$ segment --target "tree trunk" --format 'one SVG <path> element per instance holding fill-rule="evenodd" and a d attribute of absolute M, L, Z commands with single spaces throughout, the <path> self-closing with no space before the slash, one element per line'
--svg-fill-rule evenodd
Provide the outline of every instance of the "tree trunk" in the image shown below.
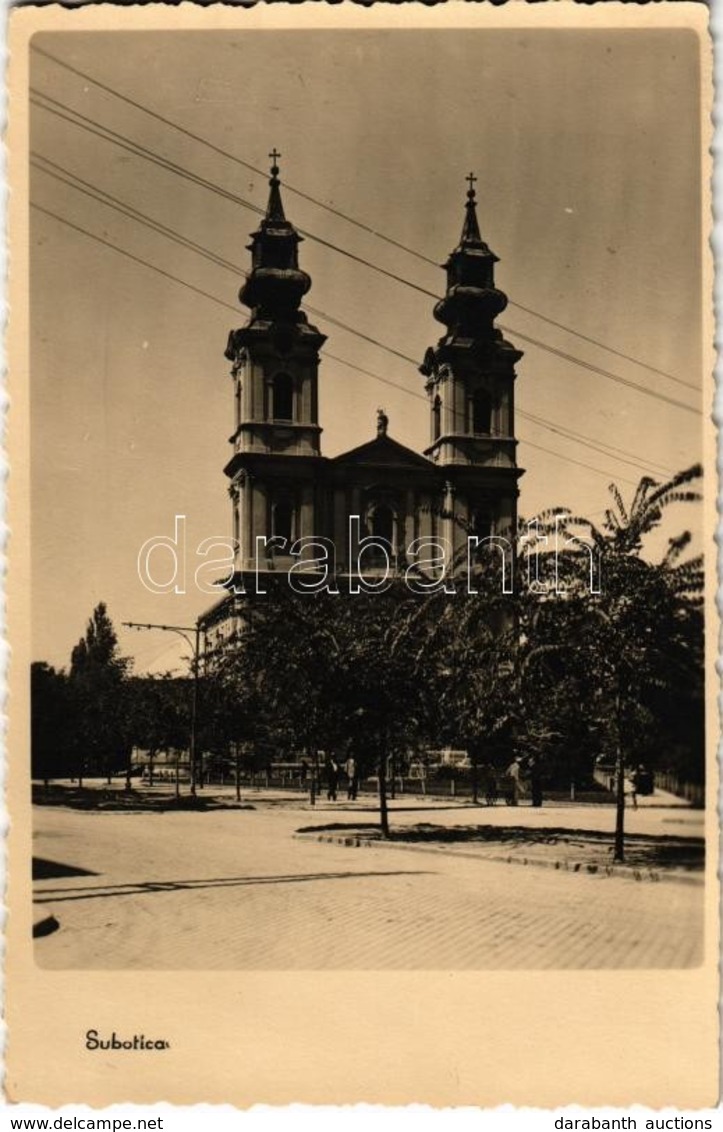
<path fill-rule="evenodd" d="M 310 765 L 311 769 L 310 794 L 310 803 L 313 807 L 316 802 L 316 797 L 318 789 L 318 751 L 315 747 L 311 756 L 311 761 Z"/>
<path fill-rule="evenodd" d="M 240 760 L 239 743 L 235 742 L 235 783 L 236 801 L 241 802 Z"/>
<path fill-rule="evenodd" d="M 386 750 L 383 750 L 379 759 L 379 777 L 378 775 L 380 827 L 382 838 L 389 839 L 390 834 L 387 803 L 386 780 Z"/>
<path fill-rule="evenodd" d="M 620 700 L 618 692 L 615 699 L 616 760 L 616 820 L 613 861 L 620 864 L 625 861 L 624 846 L 624 821 L 625 799 L 625 770 L 622 744 L 620 734 Z"/>

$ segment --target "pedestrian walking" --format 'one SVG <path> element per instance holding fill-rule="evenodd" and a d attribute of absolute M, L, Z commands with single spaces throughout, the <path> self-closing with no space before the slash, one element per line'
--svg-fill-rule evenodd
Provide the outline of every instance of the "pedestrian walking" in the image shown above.
<path fill-rule="evenodd" d="M 506 772 L 509 782 L 508 804 L 517 806 L 521 792 L 521 785 L 520 781 L 521 771 L 521 761 L 516 757 L 508 767 Z"/>
<path fill-rule="evenodd" d="M 650 792 L 648 788 L 649 780 L 649 775 L 644 765 L 640 763 L 630 776 L 631 796 L 634 808 L 637 808 L 637 800 L 639 795 L 645 794 Z"/>
<path fill-rule="evenodd" d="M 634 780 L 635 776 L 626 774 L 624 777 L 624 782 L 623 786 L 624 790 L 624 801 L 630 800 L 634 809 L 637 809 L 637 788 Z"/>
<path fill-rule="evenodd" d="M 339 766 L 335 759 L 331 758 L 328 763 L 327 768 L 327 800 L 337 801 L 337 796 L 339 772 Z"/>
<path fill-rule="evenodd" d="M 631 776 L 635 800 L 635 807 L 637 807 L 637 797 L 640 795 L 649 795 L 653 793 L 653 784 L 652 775 L 641 762 Z"/>
<path fill-rule="evenodd" d="M 344 768 L 348 779 L 347 788 L 347 796 L 348 800 L 356 800 L 358 791 L 358 775 L 356 761 L 353 757 L 349 757 L 346 762 Z"/>
<path fill-rule="evenodd" d="M 541 769 L 537 759 L 533 756 L 529 759 L 528 766 L 528 770 L 530 781 L 531 800 L 534 807 L 541 807 L 543 802 L 542 781 Z"/>

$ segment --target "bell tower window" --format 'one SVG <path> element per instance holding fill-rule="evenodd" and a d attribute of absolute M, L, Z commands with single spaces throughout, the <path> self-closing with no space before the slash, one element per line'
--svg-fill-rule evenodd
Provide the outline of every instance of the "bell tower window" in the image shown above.
<path fill-rule="evenodd" d="M 475 434 L 480 434 L 489 435 L 491 427 L 492 406 L 490 397 L 486 390 L 479 388 L 474 392 L 471 401 L 471 421 L 472 427 L 471 431 Z"/>
<path fill-rule="evenodd" d="M 437 441 L 440 437 L 441 433 L 441 399 L 438 394 L 434 399 L 433 406 L 432 417 L 433 437 L 433 441 Z"/>
<path fill-rule="evenodd" d="M 472 519 L 472 527 L 471 534 L 481 540 L 492 536 L 492 518 L 489 510 L 485 508 L 478 508 L 473 512 Z"/>
<path fill-rule="evenodd" d="M 272 393 L 272 419 L 276 421 L 290 421 L 294 420 L 293 405 L 294 398 L 293 391 L 293 382 L 291 376 L 285 373 L 279 373 L 273 378 Z"/>
<path fill-rule="evenodd" d="M 286 498 L 281 498 L 274 503 L 272 509 L 272 536 L 286 539 L 286 554 L 292 541 L 293 515 L 293 507 L 291 501 Z"/>

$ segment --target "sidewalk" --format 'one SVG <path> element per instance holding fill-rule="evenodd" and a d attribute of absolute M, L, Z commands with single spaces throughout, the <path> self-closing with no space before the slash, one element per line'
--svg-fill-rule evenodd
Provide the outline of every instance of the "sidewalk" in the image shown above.
<path fill-rule="evenodd" d="M 639 839 L 626 838 L 624 863 L 612 861 L 613 849 L 611 844 L 562 836 L 551 836 L 543 841 L 528 839 L 506 844 L 502 839 L 494 848 L 483 841 L 461 838 L 458 844 L 444 836 L 451 831 L 433 827 L 393 832 L 390 840 L 382 840 L 379 831 L 371 830 L 356 833 L 351 825 L 346 832 L 323 832 L 299 831 L 295 836 L 301 839 L 359 848 L 369 847 L 437 854 L 501 863 L 551 868 L 560 871 L 590 875 L 627 877 L 639 881 L 675 881 L 683 883 L 704 884 L 704 846 L 695 839 L 676 839 L 671 845 L 661 847 L 670 851 L 668 860 L 660 860 L 661 845 L 641 843 Z"/>
<path fill-rule="evenodd" d="M 387 801 L 392 829 L 411 826 L 433 819 L 434 825 L 446 827 L 471 826 L 593 833 L 612 836 L 615 824 L 615 805 L 611 803 L 586 803 L 544 800 L 542 808 L 532 807 L 526 798 L 518 806 L 474 804 L 472 800 L 400 794 Z M 236 802 L 234 786 L 213 786 L 198 789 L 197 802 L 199 808 L 249 808 L 296 811 L 304 820 L 318 814 L 320 827 L 332 820 L 331 815 L 337 815 L 339 821 L 357 829 L 361 824 L 373 829 L 378 828 L 378 799 L 372 794 L 362 794 L 356 802 L 347 801 L 342 794 L 338 802 L 329 802 L 323 793 L 312 806 L 308 794 L 295 789 L 242 788 L 240 802 Z M 706 811 L 693 808 L 684 800 L 657 790 L 653 796 L 641 798 L 637 809 L 625 807 L 625 835 L 664 838 L 704 838 Z M 118 809 L 143 809 L 145 801 L 159 809 L 175 810 L 176 806 L 172 788 L 167 784 L 137 789 L 135 783 L 131 798 L 126 797 L 122 782 L 118 781 L 108 788 L 104 782 L 90 783 L 85 793 L 91 798 L 96 791 L 118 801 Z M 187 786 L 181 798 L 182 808 L 191 807 Z M 75 789 L 69 782 L 57 782 L 57 787 Z M 56 804 L 76 806 L 71 800 L 66 804 L 61 794 Z M 42 805 L 42 787 L 34 799 Z"/>
<path fill-rule="evenodd" d="M 672 796 L 659 794 L 635 808 L 625 807 L 625 863 L 613 863 L 615 806 L 549 802 L 538 808 L 523 804 L 515 807 L 479 805 L 426 800 L 421 806 L 399 799 L 389 804 L 391 839 L 382 841 L 375 807 L 365 803 L 328 803 L 314 808 L 321 820 L 300 829 L 297 836 L 359 847 L 373 844 L 386 848 L 401 848 L 526 865 L 538 865 L 559 870 L 606 876 L 617 875 L 656 881 L 664 879 L 702 884 L 705 859 L 705 814 L 676 798 L 670 806 L 664 803 Z M 334 813 L 340 820 L 328 820 Z"/>
<path fill-rule="evenodd" d="M 245 810 L 284 815 L 295 838 L 347 847 L 378 847 L 500 863 L 538 866 L 574 874 L 703 884 L 705 857 L 705 813 L 664 792 L 640 799 L 638 808 L 625 807 L 625 863 L 612 861 L 616 806 L 610 803 L 545 802 L 541 808 L 532 807 L 525 798 L 518 806 L 474 804 L 468 800 L 400 795 L 388 801 L 391 839 L 381 841 L 377 800 L 373 795 L 362 795 L 359 800 L 330 802 L 322 795 L 312 807 L 308 796 L 298 791 L 261 788 L 244 789 L 239 803 L 233 786 L 200 789 L 195 801 L 185 794 L 180 799 L 180 808 L 204 813 Z M 171 813 L 180 809 L 168 784 L 126 792 L 120 783 L 109 789 L 105 783 L 96 783 L 81 794 L 73 787 L 68 794 L 60 789 L 44 809 L 60 804 L 94 813 L 111 811 Z"/>

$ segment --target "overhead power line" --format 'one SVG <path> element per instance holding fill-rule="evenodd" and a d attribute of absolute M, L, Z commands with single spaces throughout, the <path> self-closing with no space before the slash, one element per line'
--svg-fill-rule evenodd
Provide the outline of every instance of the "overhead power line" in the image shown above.
<path fill-rule="evenodd" d="M 51 217 L 60 223 L 90 238 L 135 262 L 146 267 L 169 280 L 176 282 L 193 292 L 237 313 L 236 308 L 202 289 L 181 279 L 169 272 L 101 237 L 66 219 L 54 212 L 31 201 L 31 207 L 37 211 Z"/>
<path fill-rule="evenodd" d="M 95 185 L 85 180 L 39 153 L 31 149 L 30 154 L 30 164 L 47 175 L 106 206 L 193 251 L 215 264 L 238 275 L 238 267 L 202 245 L 186 237 Z"/>
<path fill-rule="evenodd" d="M 519 437 L 520 442 L 530 447 L 603 476 L 616 482 L 623 482 L 637 487 L 637 482 L 630 479 L 593 466 L 531 441 L 525 437 Z M 413 396 L 421 397 L 426 401 L 423 395 L 405 389 L 394 382 L 332 354 L 324 350 L 324 356 L 348 366 L 353 369 L 377 380 L 385 384 L 409 393 Z"/>
<path fill-rule="evenodd" d="M 168 280 L 175 282 L 194 293 L 206 298 L 215 304 L 237 313 L 236 308 L 208 292 L 142 258 L 70 221 L 54 212 L 31 201 L 31 208 L 53 219 L 75 231 L 122 255 L 135 263 L 146 267 Z M 520 437 L 520 441 L 528 446 L 562 460 L 584 468 L 606 478 L 636 486 L 636 481 L 593 466 L 533 442 L 526 438 Z M 415 393 L 398 384 L 373 373 L 338 356 L 324 351 L 324 356 L 348 366 L 354 370 L 400 390 L 413 396 L 417 396 L 426 401 L 423 395 Z"/>
<path fill-rule="evenodd" d="M 103 90 L 107 93 L 214 152 L 265 179 L 269 173 L 170 119 L 153 110 L 145 104 L 133 99 L 84 71 L 31 43 L 31 49 L 37 54 Z M 514 300 L 508 300 L 510 305 L 561 330 L 642 368 L 697 391 L 697 386 L 590 336 Z M 375 237 L 431 266 L 436 268 L 440 265 L 430 257 L 296 187 L 284 180 L 282 184 L 284 189 Z"/>
<path fill-rule="evenodd" d="M 202 256 L 211 262 L 230 271 L 235 275 L 248 279 L 248 273 L 239 265 L 231 262 L 164 225 L 101 189 L 69 172 L 62 167 L 31 150 L 31 164 L 48 175 L 91 198 L 138 222 Z M 417 367 L 418 360 L 407 355 L 350 326 L 346 323 L 310 304 L 301 304 L 305 310 Z M 44 162 L 49 168 L 39 162 Z"/>
<path fill-rule="evenodd" d="M 541 343 L 536 339 L 523 333 L 517 329 L 511 330 L 498 323 L 499 327 L 512 335 L 516 338 L 534 345 L 573 364 L 606 378 L 614 382 L 642 393 L 675 407 L 696 415 L 701 415 L 702 410 L 698 406 L 693 406 L 670 397 L 657 390 L 649 389 L 634 382 L 560 349 Z"/>
<path fill-rule="evenodd" d="M 257 205 L 187 170 L 126 137 L 90 119 L 76 111 L 70 110 L 72 117 L 31 97 L 31 102 L 38 107 L 88 131 L 158 165 L 231 201 L 262 215 L 265 211 Z M 700 409 L 670 397 L 660 392 L 638 384 L 575 356 L 551 346 L 521 332 L 498 323 L 501 329 L 552 354 L 624 386 L 691 413 L 700 415 Z M 437 301 L 439 297 L 436 293 L 379 266 L 324 239 L 302 228 L 297 228 L 299 232 L 307 238 Z M 31 88 L 34 94 L 66 110 L 70 109 L 58 101 Z M 689 384 L 681 381 L 682 386 Z"/>
<path fill-rule="evenodd" d="M 130 206 L 34 151 L 31 151 L 31 164 L 48 175 L 119 213 L 163 235 L 183 247 L 193 251 L 215 265 L 220 266 L 238 276 L 248 279 L 248 273 L 240 266 L 218 256 L 203 246 Z M 646 461 L 642 462 L 638 456 L 594 438 L 583 436 L 575 431 L 549 421 L 519 408 L 516 414 L 556 434 L 609 456 L 615 454 L 614 458 L 646 472 L 662 466 Z M 349 326 L 317 308 L 302 304 L 305 309 L 357 336 L 368 342 L 418 368 L 417 360 L 384 343 Z M 422 394 L 377 375 L 369 374 L 376 379 L 390 385 L 409 395 L 417 397 L 426 403 L 428 399 Z M 662 468 L 665 473 L 671 470 Z M 326 352 L 328 358 L 333 356 Z"/>

